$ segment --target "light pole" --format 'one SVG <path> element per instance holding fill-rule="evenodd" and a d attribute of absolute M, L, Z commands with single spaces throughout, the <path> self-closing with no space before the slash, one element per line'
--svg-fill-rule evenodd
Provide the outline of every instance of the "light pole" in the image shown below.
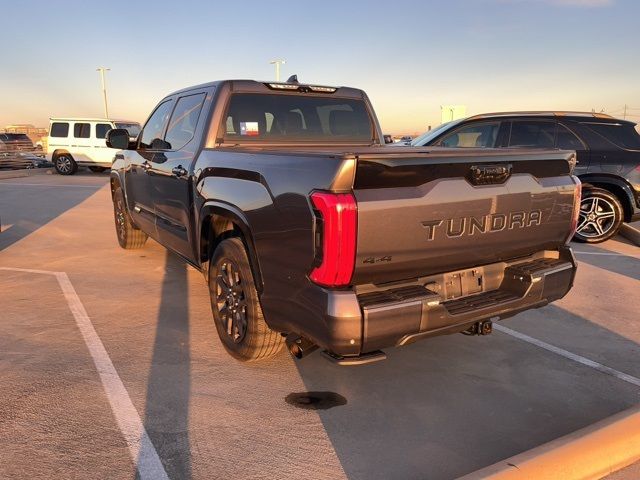
<path fill-rule="evenodd" d="M 99 67 L 95 70 L 100 72 L 103 95 L 104 104 L 105 118 L 109 118 L 108 112 L 107 99 L 106 85 L 105 78 L 105 71 L 110 71 L 110 68 L 104 67 Z"/>
<path fill-rule="evenodd" d="M 275 59 L 270 62 L 270 64 L 275 65 L 276 77 L 276 81 L 280 82 L 280 67 L 281 65 L 286 63 L 287 62 L 283 59 Z"/>

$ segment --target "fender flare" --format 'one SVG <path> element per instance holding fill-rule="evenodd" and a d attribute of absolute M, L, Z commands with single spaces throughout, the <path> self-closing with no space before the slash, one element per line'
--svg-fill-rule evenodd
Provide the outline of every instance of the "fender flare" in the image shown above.
<path fill-rule="evenodd" d="M 220 217 L 227 219 L 239 229 L 248 254 L 250 266 L 254 277 L 254 282 L 258 293 L 262 293 L 263 287 L 263 281 L 259 262 L 255 246 L 252 230 L 248 220 L 241 209 L 231 204 L 220 201 L 211 200 L 204 203 L 200 209 L 198 223 L 197 250 L 202 267 L 203 273 L 208 274 L 210 251 L 204 252 L 204 233 L 203 229 L 206 219 Z"/>
<path fill-rule="evenodd" d="M 629 218 L 633 214 L 636 209 L 636 199 L 631 186 L 625 180 L 618 176 L 613 174 L 599 173 L 588 173 L 579 176 L 584 188 L 588 188 L 588 185 L 583 184 L 598 185 L 609 185 L 615 187 L 615 189 L 610 191 L 619 198 L 623 206 L 626 218 Z M 620 192 L 624 192 L 624 197 L 620 198 Z"/>

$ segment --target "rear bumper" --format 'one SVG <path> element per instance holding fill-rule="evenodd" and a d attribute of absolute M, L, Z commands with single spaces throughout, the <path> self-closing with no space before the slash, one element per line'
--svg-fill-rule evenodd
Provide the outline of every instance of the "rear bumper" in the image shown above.
<path fill-rule="evenodd" d="M 370 286 L 362 291 L 327 291 L 327 308 L 324 317 L 324 328 L 311 334 L 311 339 L 327 350 L 341 356 L 359 355 L 388 347 L 406 345 L 423 338 L 462 331 L 477 322 L 489 319 L 496 321 L 507 318 L 527 309 L 540 307 L 563 297 L 572 287 L 576 269 L 576 260 L 567 246 L 559 251 L 546 251 L 527 258 L 419 279 L 411 284 L 384 288 Z M 458 290 L 452 290 L 451 284 L 459 282 Z"/>

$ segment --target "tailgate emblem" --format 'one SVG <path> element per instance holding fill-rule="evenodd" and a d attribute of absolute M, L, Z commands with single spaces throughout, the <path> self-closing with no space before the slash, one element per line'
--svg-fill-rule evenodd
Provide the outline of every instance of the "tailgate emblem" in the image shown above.
<path fill-rule="evenodd" d="M 477 165 L 471 166 L 468 178 L 472 184 L 477 185 L 502 184 L 511 176 L 512 168 L 512 164 L 501 164 L 497 165 Z"/>

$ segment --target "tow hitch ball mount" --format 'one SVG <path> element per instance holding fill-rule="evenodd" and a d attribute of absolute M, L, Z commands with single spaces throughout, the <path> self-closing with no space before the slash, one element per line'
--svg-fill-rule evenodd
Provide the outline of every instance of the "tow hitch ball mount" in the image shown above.
<path fill-rule="evenodd" d="M 488 335 L 492 333 L 493 329 L 493 322 L 490 320 L 484 320 L 486 321 L 481 321 L 474 324 L 466 330 L 461 333 L 468 335 Z"/>

